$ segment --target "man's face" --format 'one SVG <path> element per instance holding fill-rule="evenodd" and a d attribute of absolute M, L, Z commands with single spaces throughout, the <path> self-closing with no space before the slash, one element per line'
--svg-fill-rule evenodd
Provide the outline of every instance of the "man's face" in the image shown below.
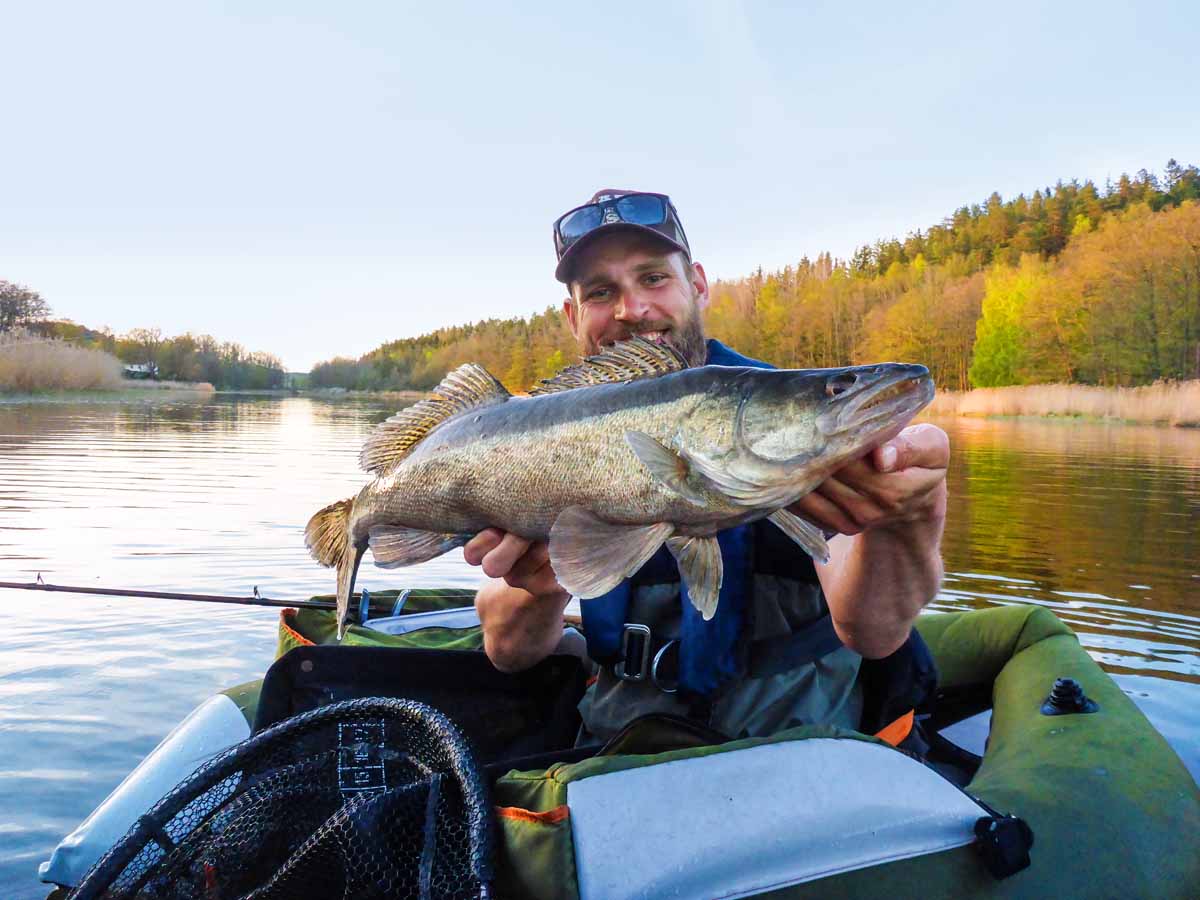
<path fill-rule="evenodd" d="M 571 297 L 564 301 L 564 311 L 583 354 L 589 355 L 610 344 L 637 335 L 672 345 L 694 366 L 704 365 L 706 352 L 700 312 L 709 297 L 705 273 L 699 264 L 687 264 L 683 254 L 666 244 L 635 232 L 620 231 L 594 238 L 578 254 L 570 283 Z"/>

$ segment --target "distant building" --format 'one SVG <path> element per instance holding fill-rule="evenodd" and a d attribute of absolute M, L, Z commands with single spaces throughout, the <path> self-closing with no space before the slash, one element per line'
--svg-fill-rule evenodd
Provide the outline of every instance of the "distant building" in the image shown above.
<path fill-rule="evenodd" d="M 124 377 L 131 379 L 157 379 L 158 375 L 158 368 L 156 364 L 152 363 L 147 363 L 143 364 L 124 364 Z"/>

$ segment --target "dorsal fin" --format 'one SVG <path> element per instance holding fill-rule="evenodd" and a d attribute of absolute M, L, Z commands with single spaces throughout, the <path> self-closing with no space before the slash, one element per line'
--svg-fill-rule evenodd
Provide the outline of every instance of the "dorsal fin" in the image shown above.
<path fill-rule="evenodd" d="M 581 387 L 612 383 L 619 383 L 660 376 L 688 368 L 687 360 L 674 348 L 638 336 L 618 343 L 563 370 L 550 379 L 543 380 L 529 391 L 531 395 L 549 394 Z"/>
<path fill-rule="evenodd" d="M 437 426 L 466 411 L 496 404 L 509 399 L 511 395 L 497 379 L 479 365 L 470 362 L 449 373 L 427 398 L 399 412 L 377 426 L 367 439 L 360 454 L 360 464 L 363 469 L 378 475 L 383 474 L 404 457 Z"/>

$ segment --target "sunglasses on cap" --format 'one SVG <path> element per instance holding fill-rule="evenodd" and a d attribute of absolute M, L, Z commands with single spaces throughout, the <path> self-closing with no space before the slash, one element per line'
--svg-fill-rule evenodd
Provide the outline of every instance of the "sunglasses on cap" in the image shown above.
<path fill-rule="evenodd" d="M 564 259 L 574 246 L 587 236 L 606 227 L 623 225 L 651 231 L 690 255 L 690 249 L 676 210 L 666 194 L 640 193 L 599 194 L 590 202 L 570 210 L 555 221 L 553 231 L 559 266 L 560 281 L 565 270 Z"/>

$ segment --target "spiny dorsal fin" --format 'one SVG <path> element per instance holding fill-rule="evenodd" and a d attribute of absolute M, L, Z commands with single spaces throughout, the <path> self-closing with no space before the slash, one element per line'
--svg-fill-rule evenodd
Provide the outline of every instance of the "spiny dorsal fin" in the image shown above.
<path fill-rule="evenodd" d="M 566 368 L 550 379 L 543 380 L 529 391 L 531 395 L 549 394 L 581 387 L 612 383 L 619 383 L 660 376 L 688 368 L 687 362 L 677 350 L 666 344 L 659 344 L 641 337 L 635 337 L 604 349 L 601 353 L 588 357 L 578 364 Z"/>
<path fill-rule="evenodd" d="M 450 372 L 426 399 L 394 415 L 376 427 L 367 440 L 360 454 L 360 465 L 366 471 L 382 475 L 404 457 L 437 426 L 466 411 L 492 405 L 509 399 L 511 395 L 497 379 L 478 364 L 468 363 Z"/>

